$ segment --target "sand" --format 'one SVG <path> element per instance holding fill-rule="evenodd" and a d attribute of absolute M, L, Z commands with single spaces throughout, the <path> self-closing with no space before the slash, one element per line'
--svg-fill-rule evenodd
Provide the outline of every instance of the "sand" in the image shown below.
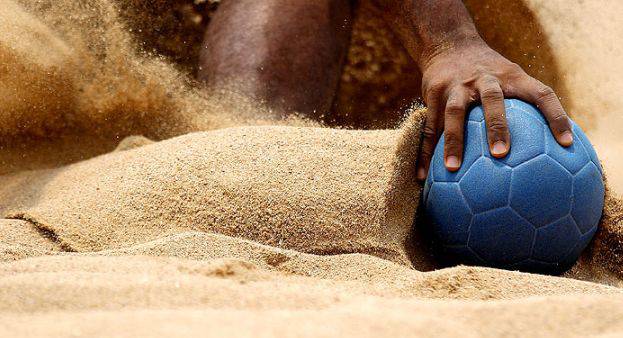
<path fill-rule="evenodd" d="M 477 267 L 443 267 L 434 259 L 422 234 L 427 225 L 416 218 L 421 188 L 413 174 L 424 111 L 417 108 L 413 79 L 403 82 L 412 65 L 389 31 L 366 4 L 358 13 L 353 40 L 334 114 L 323 121 L 307 121 L 298 117 L 276 120 L 268 109 L 230 91 L 207 92 L 192 80 L 196 43 L 216 6 L 210 1 L 161 0 L 29 1 L 5 0 L 0 8 L 0 256 L 0 336 L 327 336 L 616 336 L 623 335 L 623 203 L 618 197 L 622 178 L 615 156 L 619 140 L 611 131 L 623 126 L 617 75 L 623 75 L 616 62 L 623 33 L 617 25 L 618 2 L 565 1 L 466 1 L 485 38 L 503 53 L 557 90 L 573 117 L 587 130 L 605 164 L 608 181 L 607 199 L 600 231 L 578 263 L 562 276 L 547 276 Z"/>

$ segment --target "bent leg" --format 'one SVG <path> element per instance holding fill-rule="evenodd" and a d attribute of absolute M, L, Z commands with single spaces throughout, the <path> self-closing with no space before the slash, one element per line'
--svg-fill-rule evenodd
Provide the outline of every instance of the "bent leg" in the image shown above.
<path fill-rule="evenodd" d="M 222 3 L 212 19 L 205 36 L 204 45 L 200 56 L 199 79 L 210 86 L 234 86 L 245 94 L 264 102 L 271 108 L 285 113 L 297 112 L 312 118 L 320 118 L 330 110 L 335 95 L 341 73 L 342 63 L 346 53 L 350 35 L 351 9 L 349 0 L 227 0 Z"/>

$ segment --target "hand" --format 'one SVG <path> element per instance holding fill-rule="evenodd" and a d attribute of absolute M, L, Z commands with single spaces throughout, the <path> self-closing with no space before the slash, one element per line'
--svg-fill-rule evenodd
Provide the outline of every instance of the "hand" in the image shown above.
<path fill-rule="evenodd" d="M 466 110 L 471 103 L 478 101 L 482 102 L 487 130 L 487 137 L 491 154 L 498 159 L 507 155 L 510 149 L 511 142 L 505 114 L 504 97 L 514 97 L 535 104 L 543 113 L 556 140 L 563 146 L 569 146 L 573 143 L 570 122 L 558 98 L 551 88 L 526 74 L 518 65 L 511 62 L 490 48 L 481 40 L 460 42 L 439 52 L 434 52 L 424 62 L 420 62 L 423 75 L 423 96 L 428 108 L 428 113 L 424 130 L 424 138 L 418 161 L 417 176 L 418 180 L 425 180 L 435 146 L 442 132 L 445 131 L 444 163 L 448 171 L 459 171 L 462 161 Z"/>

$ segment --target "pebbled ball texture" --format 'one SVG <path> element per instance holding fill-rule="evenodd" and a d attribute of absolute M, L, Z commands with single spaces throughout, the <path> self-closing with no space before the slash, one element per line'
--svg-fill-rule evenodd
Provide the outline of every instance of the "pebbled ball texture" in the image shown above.
<path fill-rule="evenodd" d="M 566 149 L 558 144 L 549 130 L 547 123 L 536 107 L 520 100 L 508 99 L 505 103 L 512 144 L 510 152 L 504 159 L 495 159 L 489 153 L 482 106 L 472 109 L 466 122 L 464 160 L 460 170 L 454 173 L 446 170 L 443 161 L 444 136 L 438 143 L 424 189 L 423 202 L 427 219 L 432 227 L 433 236 L 444 258 L 452 263 L 457 263 L 554 274 L 565 271 L 574 264 L 595 233 L 602 213 L 605 191 L 600 163 L 592 146 L 583 131 L 573 122 L 574 144 Z"/>

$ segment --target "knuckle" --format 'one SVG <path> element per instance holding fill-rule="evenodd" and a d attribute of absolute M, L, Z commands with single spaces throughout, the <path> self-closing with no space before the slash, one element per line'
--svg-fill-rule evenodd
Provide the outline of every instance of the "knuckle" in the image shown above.
<path fill-rule="evenodd" d="M 437 131 L 436 133 L 436 129 L 429 125 L 425 125 L 422 132 L 424 132 L 423 133 L 425 140 L 432 140 L 436 137 Z"/>
<path fill-rule="evenodd" d="M 538 88 L 536 92 L 537 100 L 540 101 L 549 100 L 556 97 L 555 93 L 551 87 L 543 85 Z"/>
<path fill-rule="evenodd" d="M 499 84 L 498 80 L 495 76 L 488 73 L 485 74 L 480 76 L 479 82 L 480 82 L 483 88 L 487 87 L 491 87 L 495 88 Z"/>
<path fill-rule="evenodd" d="M 508 67 L 508 70 L 510 73 L 521 74 L 524 72 L 522 67 L 518 64 L 513 62 L 511 62 Z"/>
<path fill-rule="evenodd" d="M 444 90 L 444 86 L 443 82 L 435 81 L 428 84 L 425 91 L 428 97 L 436 97 L 442 95 Z"/>
<path fill-rule="evenodd" d="M 449 102 L 446 106 L 446 110 L 445 112 L 447 117 L 452 118 L 459 118 L 463 116 L 464 114 L 464 107 L 457 102 Z"/>
<path fill-rule="evenodd" d="M 495 118 L 497 119 L 493 119 L 487 124 L 487 128 L 491 133 L 495 134 L 499 134 L 507 132 L 507 127 L 506 122 L 505 124 L 503 120 Z"/>
<path fill-rule="evenodd" d="M 484 100 L 499 100 L 503 99 L 503 94 L 500 88 L 496 87 L 492 87 L 490 86 L 485 88 L 484 88 L 481 93 L 481 99 Z"/>

